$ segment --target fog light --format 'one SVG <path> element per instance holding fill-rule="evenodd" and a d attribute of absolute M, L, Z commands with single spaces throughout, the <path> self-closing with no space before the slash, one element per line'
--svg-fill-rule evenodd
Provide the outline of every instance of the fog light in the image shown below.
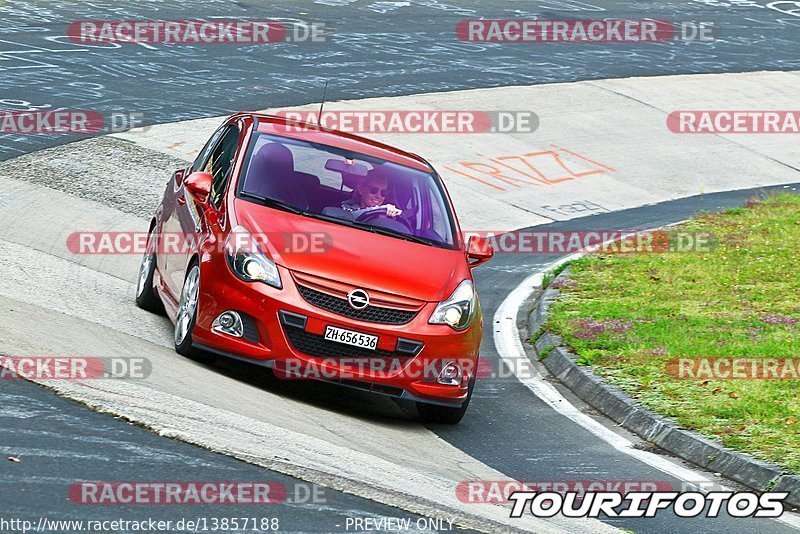
<path fill-rule="evenodd" d="M 235 324 L 236 320 L 232 313 L 225 313 L 220 316 L 220 325 L 222 328 L 229 329 Z"/>
<path fill-rule="evenodd" d="M 453 362 L 449 362 L 442 369 L 437 378 L 437 382 L 444 385 L 457 386 L 461 384 L 462 380 L 462 374 L 460 366 Z"/>
<path fill-rule="evenodd" d="M 243 337 L 243 324 L 240 315 L 234 311 L 225 311 L 215 319 L 212 325 L 213 330 L 236 337 Z"/>

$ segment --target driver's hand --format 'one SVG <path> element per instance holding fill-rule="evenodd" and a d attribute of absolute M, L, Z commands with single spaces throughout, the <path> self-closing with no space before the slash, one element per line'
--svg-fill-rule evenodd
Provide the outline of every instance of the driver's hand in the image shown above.
<path fill-rule="evenodd" d="M 402 210 L 401 210 L 392 204 L 387 204 L 385 205 L 387 212 L 387 216 L 393 218 L 401 214 L 402 214 Z"/>

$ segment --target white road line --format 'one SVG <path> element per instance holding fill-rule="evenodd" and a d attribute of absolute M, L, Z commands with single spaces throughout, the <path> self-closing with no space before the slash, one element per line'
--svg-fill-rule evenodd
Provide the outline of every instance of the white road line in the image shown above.
<path fill-rule="evenodd" d="M 529 360 L 524 350 L 517 326 L 517 317 L 519 309 L 536 287 L 540 287 L 545 273 L 565 263 L 581 257 L 583 254 L 576 254 L 562 259 L 528 277 L 510 293 L 496 311 L 493 323 L 494 330 L 493 335 L 496 348 L 505 363 L 512 369 L 519 381 L 557 412 L 581 426 L 619 451 L 680 480 L 698 485 L 702 483 L 720 489 L 719 483 L 696 471 L 679 465 L 662 456 L 634 448 L 634 442 L 616 433 L 580 411 L 557 390 L 542 377 Z M 783 517 L 775 519 L 794 528 L 800 529 L 800 516 L 785 511 Z M 721 490 L 731 490 L 722 486 Z"/>

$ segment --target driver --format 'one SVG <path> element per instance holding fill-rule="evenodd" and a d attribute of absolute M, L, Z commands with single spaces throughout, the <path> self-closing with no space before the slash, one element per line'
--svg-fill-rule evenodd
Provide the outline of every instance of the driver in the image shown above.
<path fill-rule="evenodd" d="M 363 214 L 369 211 L 385 208 L 388 217 L 395 218 L 403 212 L 393 204 L 384 202 L 388 186 L 388 181 L 387 177 L 379 175 L 373 171 L 367 175 L 363 181 L 354 189 L 351 198 L 342 203 L 342 207 L 345 211 L 352 212 L 356 219 Z"/>

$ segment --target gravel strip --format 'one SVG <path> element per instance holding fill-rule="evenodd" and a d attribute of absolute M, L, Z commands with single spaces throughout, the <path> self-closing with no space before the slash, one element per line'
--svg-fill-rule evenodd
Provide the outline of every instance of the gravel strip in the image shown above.
<path fill-rule="evenodd" d="M 160 202 L 165 184 L 170 178 L 173 171 L 186 165 L 186 161 L 121 140 L 105 137 L 100 137 L 59 146 L 28 154 L 0 163 L 0 176 L 53 188 L 81 198 L 93 200 L 127 213 L 149 219 Z"/>

